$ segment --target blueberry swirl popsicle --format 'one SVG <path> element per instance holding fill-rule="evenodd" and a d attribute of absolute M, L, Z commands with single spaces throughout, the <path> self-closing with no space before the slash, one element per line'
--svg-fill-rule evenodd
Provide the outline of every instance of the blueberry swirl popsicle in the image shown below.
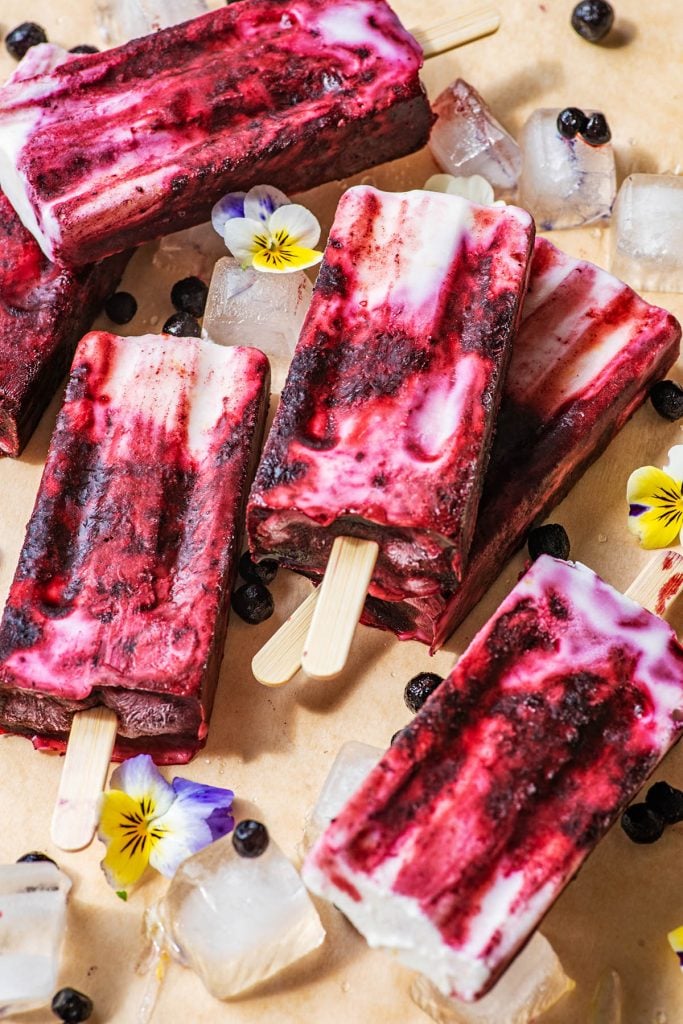
<path fill-rule="evenodd" d="M 0 185 L 49 258 L 70 265 L 82 264 L 208 219 L 213 205 L 223 194 L 268 181 L 290 194 L 415 151 L 425 144 L 434 118 L 419 77 L 423 51 L 383 0 L 245 0 L 102 53 L 83 55 L 6 85 L 0 95 Z"/>
<path fill-rule="evenodd" d="M 254 556 L 276 558 L 290 568 L 313 575 L 324 571 L 335 537 L 363 538 L 380 546 L 369 593 L 390 599 L 434 593 L 448 580 L 454 587 L 464 571 L 502 387 L 526 286 L 534 228 L 529 214 L 515 208 L 480 207 L 454 196 L 425 192 L 385 193 L 363 185 L 346 191 L 339 204 L 316 287 L 248 504 L 248 532 Z"/>
<path fill-rule="evenodd" d="M 198 339 L 149 336 L 126 338 L 94 331 L 80 342 L 0 628 L 0 730 L 28 735 L 38 747 L 64 748 L 75 712 L 105 704 L 118 717 L 117 759 L 144 750 L 162 764 L 188 761 L 204 743 L 220 667 L 247 492 L 258 454 L 268 397 L 268 362 L 256 349 L 218 346 Z"/>

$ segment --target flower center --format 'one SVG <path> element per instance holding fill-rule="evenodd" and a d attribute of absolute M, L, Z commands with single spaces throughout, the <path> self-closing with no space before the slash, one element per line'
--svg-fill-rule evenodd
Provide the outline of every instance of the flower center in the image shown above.
<path fill-rule="evenodd" d="M 154 825 L 153 821 L 156 809 L 152 801 L 144 797 L 139 804 L 139 810 L 129 813 L 122 813 L 119 827 L 125 840 L 120 852 L 125 853 L 131 858 L 139 854 L 148 854 L 166 834 L 166 830 Z"/>
<path fill-rule="evenodd" d="M 679 487 L 678 491 L 673 487 L 660 487 L 654 492 L 653 497 L 659 504 L 660 510 L 657 519 L 663 521 L 667 526 L 670 525 L 683 517 L 683 496 Z"/>
<path fill-rule="evenodd" d="M 295 250 L 296 246 L 291 236 L 284 228 L 280 228 L 275 234 L 260 235 L 254 236 L 254 242 L 258 249 L 258 253 L 267 265 L 275 269 L 282 269 L 287 266 L 294 264 L 296 256 Z"/>

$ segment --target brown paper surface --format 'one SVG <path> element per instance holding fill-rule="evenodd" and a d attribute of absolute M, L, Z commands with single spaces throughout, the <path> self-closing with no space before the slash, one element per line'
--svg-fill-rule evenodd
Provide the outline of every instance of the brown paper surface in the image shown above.
<path fill-rule="evenodd" d="M 253 802 L 284 851 L 296 860 L 305 811 L 311 806 L 340 744 L 352 738 L 381 746 L 410 718 L 402 698 L 403 685 L 416 671 L 430 668 L 445 675 L 464 645 L 514 582 L 524 560 L 521 554 L 503 572 L 497 584 L 447 645 L 432 661 L 421 644 L 397 642 L 392 636 L 360 626 L 350 663 L 341 679 L 323 684 L 298 679 L 276 692 L 257 685 L 249 668 L 252 656 L 307 592 L 308 583 L 281 571 L 274 587 L 276 614 L 260 627 L 249 627 L 233 615 L 208 745 L 192 764 L 179 772 L 198 781 L 233 787 L 240 800 Z M 581 40 L 568 25 L 574 0 L 498 0 L 504 22 L 498 34 L 428 62 L 423 76 L 432 98 L 458 74 L 473 82 L 513 134 L 535 107 L 576 105 L 604 110 L 613 131 L 620 179 L 631 171 L 673 171 L 683 166 L 681 111 L 683 99 L 683 21 L 680 0 L 616 0 L 618 26 L 607 45 L 598 47 Z M 587 1024 L 593 987 L 607 968 L 618 970 L 625 992 L 624 1024 L 679 1024 L 683 1019 L 683 979 L 666 941 L 667 931 L 683 923 L 681 888 L 683 826 L 677 826 L 652 848 L 632 845 L 617 826 L 601 844 L 542 925 L 578 986 L 543 1020 L 550 1024 Z M 61 765 L 59 758 L 36 754 L 27 740 L 10 737 L 0 739 L 0 862 L 10 862 L 31 848 L 53 854 L 74 880 L 61 981 L 91 994 L 98 1022 L 133 1024 L 145 981 L 135 974 L 142 911 L 165 889 L 166 881 L 153 877 L 122 904 L 108 888 L 98 867 L 103 849 L 97 841 L 84 853 L 64 854 L 50 845 L 49 826 Z M 322 948 L 256 993 L 226 1005 L 213 1000 L 190 972 L 178 966 L 170 970 L 154 1020 L 165 1022 L 255 1022 L 346 1022 L 423 1024 L 427 1019 L 408 996 L 412 973 L 370 949 L 333 908 L 318 903 L 329 937 Z M 682 426 L 661 420 L 649 406 L 641 410 L 551 517 L 567 526 L 573 555 L 624 589 L 647 559 L 627 531 L 624 486 L 630 470 L 645 463 L 663 466 L 669 446 L 683 441 Z M 60 400 L 56 396 L 21 461 L 0 461 L 0 599 L 4 600 L 14 570 Z M 3 0 L 0 14 L 2 35 L 27 17 L 44 25 L 51 40 L 69 46 L 87 42 L 99 45 L 92 0 L 71 3 L 42 0 Z M 154 245 L 143 247 L 129 266 L 123 285 L 137 296 L 141 308 L 126 334 L 158 330 L 172 309 L 168 292 L 176 274 L 161 275 L 150 267 Z M 420 187 L 435 167 L 426 151 L 357 177 L 391 189 Z M 609 229 L 590 227 L 551 236 L 565 250 L 606 266 Z M 459 4 L 396 0 L 397 10 L 409 27 L 437 21 Z M 342 186 L 333 182 L 304 197 L 328 229 Z M 656 776 L 683 787 L 683 750 L 671 753 Z M 683 295 L 648 296 L 682 317 Z M 20 1018 L 31 1024 L 54 1019 L 48 1009 Z M 2 50 L 0 74 L 9 73 L 15 64 Z"/>

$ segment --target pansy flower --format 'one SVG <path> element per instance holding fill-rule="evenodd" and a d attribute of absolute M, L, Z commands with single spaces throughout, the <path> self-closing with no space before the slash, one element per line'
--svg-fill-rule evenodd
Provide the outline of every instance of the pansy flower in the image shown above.
<path fill-rule="evenodd" d="M 646 549 L 667 548 L 677 544 L 683 524 L 683 445 L 678 445 L 669 450 L 669 463 L 661 470 L 652 466 L 641 467 L 632 473 L 627 484 L 627 500 L 629 504 L 628 526 L 637 537 L 642 547 Z"/>
<path fill-rule="evenodd" d="M 112 774 L 110 788 L 103 794 L 100 810 L 98 837 L 108 847 L 101 865 L 109 882 L 115 890 L 124 891 L 137 882 L 149 866 L 170 878 L 183 860 L 232 830 L 234 822 L 231 812 L 234 793 L 229 790 L 197 783 L 176 777 L 170 785 L 158 771 L 149 755 L 140 755 L 123 762 Z"/>
<path fill-rule="evenodd" d="M 458 177 L 445 173 L 433 174 L 425 183 L 424 190 L 457 195 L 479 205 L 506 205 L 502 200 L 494 201 L 494 190 L 488 181 L 481 175 L 474 175 L 467 177 Z"/>
<path fill-rule="evenodd" d="M 212 225 L 223 238 L 232 255 L 241 262 L 243 268 L 252 267 L 257 271 L 288 273 L 308 268 L 320 262 L 323 254 L 314 248 L 319 240 L 321 231 L 319 222 L 309 210 L 301 205 L 291 203 L 286 195 L 272 186 L 261 185 L 244 192 L 228 193 L 212 209 Z"/>

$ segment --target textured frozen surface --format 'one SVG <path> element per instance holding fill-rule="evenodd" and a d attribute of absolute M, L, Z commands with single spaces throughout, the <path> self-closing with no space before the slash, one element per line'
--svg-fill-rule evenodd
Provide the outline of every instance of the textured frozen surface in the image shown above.
<path fill-rule="evenodd" d="M 96 0 L 96 9 L 98 22 L 103 39 L 109 46 L 127 41 L 177 24 L 205 13 L 208 9 L 205 0 Z"/>
<path fill-rule="evenodd" d="M 326 933 L 296 870 L 271 838 L 266 852 L 257 858 L 243 858 L 234 851 L 232 837 L 226 836 L 185 861 L 176 872 L 166 896 L 147 914 L 147 927 L 157 945 L 164 947 L 197 973 L 210 993 L 218 999 L 234 996 L 268 978 L 313 950 L 323 942 Z"/>
<path fill-rule="evenodd" d="M 414 1001 L 439 1024 L 532 1024 L 574 987 L 574 983 L 567 977 L 557 956 L 547 939 L 537 932 L 487 995 L 474 1004 L 444 996 L 434 984 L 423 976 L 418 977 L 411 987 L 411 995 Z"/>
<path fill-rule="evenodd" d="M 387 193 L 363 186 L 347 190 L 339 204 L 314 295 L 249 501 L 248 522 L 250 542 L 257 555 L 272 554 L 291 568 L 322 572 L 335 535 L 354 535 L 379 542 L 380 552 L 370 593 L 395 598 L 407 594 L 428 594 L 461 576 L 470 542 L 495 417 L 526 284 L 533 226 L 528 214 L 513 207 L 478 207 L 456 196 L 427 192 Z"/>
<path fill-rule="evenodd" d="M 596 147 L 587 144 L 579 136 L 572 140 L 564 139 L 556 129 L 559 108 L 536 110 L 524 125 L 520 139 L 523 155 L 519 189 L 519 202 L 533 214 L 539 230 L 575 227 L 609 217 L 616 193 L 616 174 L 614 154 L 611 143 Z"/>
<path fill-rule="evenodd" d="M 19 455 L 67 370 L 77 341 L 91 325 L 103 302 L 115 288 L 131 254 L 123 253 L 97 264 L 70 271 L 49 262 L 29 232 L 24 228 L 6 197 L 0 192 L 0 452 L 12 456 Z"/>
<path fill-rule="evenodd" d="M 439 686 L 315 846 L 304 866 L 304 879 L 313 891 L 335 902 L 373 946 L 389 948 L 405 963 L 425 973 L 445 993 L 470 1001 L 486 993 L 520 949 L 565 885 L 683 730 L 683 653 L 670 626 L 609 587 L 586 567 L 540 557 L 469 646 L 446 681 Z"/>
<path fill-rule="evenodd" d="M 612 271 L 637 289 L 667 292 L 683 292 L 683 176 L 667 175 L 635 174 L 627 178 L 620 188 L 614 212 L 611 232 L 612 244 Z"/>
<path fill-rule="evenodd" d="M 140 748 L 165 761 L 186 761 L 204 741 L 222 654 L 244 503 L 267 404 L 267 361 L 254 349 L 222 348 L 200 340 L 153 336 L 126 338 L 95 331 L 84 338 L 77 349 L 65 401 L 52 440 L 43 477 L 0 628 L 0 727 L 46 738 L 64 738 L 75 710 L 104 702 L 119 715 L 119 755 Z"/>
<path fill-rule="evenodd" d="M 630 289 L 598 267 L 565 255 L 545 239 L 537 239 L 520 331 L 515 341 L 467 569 L 459 589 L 406 603 L 368 602 L 363 621 L 389 628 L 405 638 L 415 637 L 438 648 L 483 595 L 535 522 L 541 522 L 646 398 L 651 383 L 662 377 L 678 357 L 681 326 L 667 311 L 644 302 Z"/>
<path fill-rule="evenodd" d="M 307 816 L 304 841 L 307 848 L 315 841 L 339 812 L 384 753 L 383 749 L 355 741 L 349 741 L 342 746 L 335 759 L 314 807 Z"/>
<path fill-rule="evenodd" d="M 411 152 L 425 144 L 433 118 L 418 75 L 423 52 L 383 0 L 244 0 L 104 53 L 75 57 L 49 72 L 9 83 L 0 93 L 0 184 L 49 257 L 68 264 L 81 264 L 208 219 L 213 205 L 226 192 L 268 182 L 292 193 Z"/>
<path fill-rule="evenodd" d="M 482 175 L 500 195 L 515 190 L 521 167 L 521 152 L 517 143 L 496 119 L 475 89 L 462 79 L 457 79 L 440 94 L 431 107 L 438 118 L 432 130 L 429 145 L 436 161 L 445 172 L 458 176 Z"/>
<path fill-rule="evenodd" d="M 211 223 L 207 222 L 182 231 L 175 232 L 160 239 L 158 243 L 152 259 L 152 266 L 163 274 L 172 274 L 172 283 L 185 277 L 196 276 L 208 284 L 217 260 L 225 256 L 226 248 L 223 239 L 218 236 Z"/>
<path fill-rule="evenodd" d="M 274 392 L 280 392 L 311 300 L 312 285 L 304 272 L 285 274 L 264 273 L 248 268 L 243 270 L 237 260 L 231 257 L 223 257 L 214 267 L 203 323 L 203 336 L 221 345 L 249 345 L 260 349 L 267 355 L 271 364 Z"/>
<path fill-rule="evenodd" d="M 71 880 L 53 864 L 46 862 L 36 862 L 0 866 L 0 1018 L 14 1012 L 18 1013 L 48 1004 L 56 991 L 60 952 L 66 921 L 66 899 L 71 887 Z"/>

